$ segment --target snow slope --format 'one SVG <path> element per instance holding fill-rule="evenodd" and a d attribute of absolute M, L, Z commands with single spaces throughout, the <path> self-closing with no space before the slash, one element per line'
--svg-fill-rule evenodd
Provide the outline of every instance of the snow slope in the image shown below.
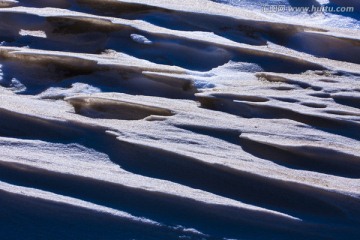
<path fill-rule="evenodd" d="M 346 16 L 330 14 L 313 16 L 281 14 L 265 14 L 260 9 L 264 1 L 234 1 L 233 5 L 204 0 L 177 1 L 173 0 L 54 0 L 50 1 L 20 0 L 16 1 L 2 0 L 0 5 L 0 232 L 3 239 L 360 239 L 360 64 L 360 32 L 356 15 Z M 295 4 L 293 0 L 284 4 Z"/>

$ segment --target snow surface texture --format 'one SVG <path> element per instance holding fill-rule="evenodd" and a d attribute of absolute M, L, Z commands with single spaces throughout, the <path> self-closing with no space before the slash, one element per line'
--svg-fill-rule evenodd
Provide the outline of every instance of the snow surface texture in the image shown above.
<path fill-rule="evenodd" d="M 266 1 L 150 0 L 1 0 L 0 6 L 0 239 L 293 239 L 360 239 L 360 37 L 358 12 L 349 15 L 265 14 L 259 9 Z M 293 6 L 315 4 L 341 4 L 341 1 L 285 1 L 278 1 Z"/>

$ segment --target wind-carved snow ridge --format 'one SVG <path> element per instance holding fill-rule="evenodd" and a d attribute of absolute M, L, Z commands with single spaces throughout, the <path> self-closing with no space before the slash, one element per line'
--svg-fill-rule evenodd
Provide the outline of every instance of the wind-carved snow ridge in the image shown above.
<path fill-rule="evenodd" d="M 360 239 L 360 64 L 360 43 L 357 14 L 265 13 L 260 8 L 269 1 L 224 1 L 192 0 L 181 1 L 119 0 L 100 0 L 0 1 L 0 231 L 4 239 L 312 239 Z M 340 1 L 289 1 L 278 1 L 286 6 L 311 5 L 346 5 Z"/>

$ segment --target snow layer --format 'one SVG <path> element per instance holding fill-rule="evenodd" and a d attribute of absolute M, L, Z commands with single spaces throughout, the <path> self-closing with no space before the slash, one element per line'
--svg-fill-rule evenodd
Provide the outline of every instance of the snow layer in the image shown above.
<path fill-rule="evenodd" d="M 260 10 L 265 1 L 220 1 L 191 0 L 185 1 L 161 0 L 66 0 L 44 1 L 0 1 L 0 233 L 7 239 L 360 239 L 360 59 L 360 44 L 357 15 L 341 15 L 265 14 Z M 339 4 L 338 1 L 302 1 L 303 4 Z M 293 6 L 297 2 L 288 0 L 280 3 Z"/>

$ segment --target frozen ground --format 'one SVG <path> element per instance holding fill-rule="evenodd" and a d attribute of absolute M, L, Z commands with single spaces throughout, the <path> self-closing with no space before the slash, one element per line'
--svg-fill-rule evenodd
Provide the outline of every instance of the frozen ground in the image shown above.
<path fill-rule="evenodd" d="M 0 239 L 313 239 L 360 239 L 360 39 L 358 5 L 352 14 L 265 13 L 260 9 L 266 1 L 232 1 L 231 5 L 207 0 L 46 0 L 0 0 Z M 300 1 L 304 4 L 343 4 L 335 1 Z M 299 1 L 289 1 L 280 3 L 297 7 Z"/>

